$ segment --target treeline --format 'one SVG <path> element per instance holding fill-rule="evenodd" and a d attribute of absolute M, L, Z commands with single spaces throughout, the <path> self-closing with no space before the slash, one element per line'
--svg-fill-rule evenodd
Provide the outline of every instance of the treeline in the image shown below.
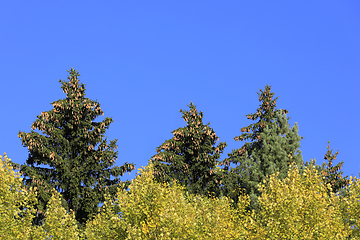
<path fill-rule="evenodd" d="M 357 218 L 352 217 L 351 201 L 358 193 L 353 180 L 342 176 L 342 162 L 332 166 L 338 152 L 333 154 L 329 144 L 325 157 L 326 161 L 320 166 L 311 161 L 304 163 L 299 147 L 301 138 L 298 134 L 298 126 L 290 127 L 288 121 L 288 110 L 276 109 L 276 101 L 269 85 L 258 93 L 260 105 L 255 113 L 246 116 L 255 122 L 241 129 L 242 134 L 233 138 L 237 141 L 248 141 L 240 148 L 232 151 L 225 160 L 220 160 L 220 156 L 227 144 L 221 141 L 217 146 L 218 137 L 213 129 L 202 121 L 203 113 L 198 111 L 192 101 L 188 110 L 180 110 L 187 125 L 172 132 L 174 137 L 166 141 L 156 149 L 157 153 L 149 159 L 148 170 L 133 181 L 120 182 L 120 176 L 135 169 L 134 164 L 125 162 L 121 167 L 113 166 L 118 155 L 116 140 L 108 142 L 104 135 L 113 119 L 106 117 L 102 122 L 94 122 L 97 116 L 104 114 L 99 103 L 85 98 L 85 85 L 79 83 L 79 72 L 70 68 L 67 82 L 60 80 L 66 98 L 53 102 L 53 109 L 47 112 L 42 112 L 32 125 L 30 133 L 18 132 L 23 145 L 29 149 L 29 157 L 22 166 L 8 160 L 9 168 L 20 169 L 24 191 L 32 196 L 31 205 L 12 205 L 20 211 L 14 219 L 15 223 L 31 219 L 31 226 L 36 230 L 48 225 L 52 203 L 65 211 L 69 224 L 75 222 L 71 229 L 77 228 L 81 233 L 93 234 L 100 229 L 93 226 L 99 221 L 109 235 L 99 235 L 120 239 L 132 238 L 167 239 L 185 236 L 189 238 L 210 237 L 204 228 L 212 229 L 223 221 L 222 230 L 233 224 L 246 224 L 241 229 L 234 226 L 234 239 L 246 236 L 266 236 L 279 230 L 278 234 L 292 234 L 307 237 L 322 239 L 320 232 L 328 228 L 340 230 L 340 235 L 333 234 L 328 236 L 349 236 L 357 232 L 355 224 Z M 146 192 L 136 192 L 143 181 L 145 191 L 147 184 L 155 188 L 148 197 L 141 196 Z M 178 194 L 172 198 L 179 203 L 172 211 L 166 208 L 172 199 L 167 196 L 153 197 L 162 194 Z M 310 211 L 320 211 L 318 220 L 311 220 L 307 228 L 301 220 L 315 215 Z M 274 221 L 291 213 L 286 211 L 293 211 L 298 220 L 291 224 L 285 219 Z M 198 220 L 197 212 L 199 208 L 216 222 Z M 164 221 L 173 217 L 173 228 L 160 225 L 155 221 Z M 30 209 L 37 209 L 32 218 L 27 214 Z M 329 217 L 325 227 L 321 214 Z M 120 206 L 119 198 L 131 205 Z M 99 203 L 105 203 L 100 214 L 98 207 Z M 306 194 L 315 193 L 306 200 Z M 194 196 L 202 200 L 193 202 Z M 127 208 L 131 209 L 129 215 L 126 215 Z M 319 224 L 316 231 L 310 226 L 316 226 Z M 144 206 L 136 206 L 143 201 Z M 220 229 L 212 234 L 220 234 Z M 42 134 L 32 131 L 38 129 Z M 49 168 L 39 167 L 46 164 Z M 115 225 L 107 226 L 111 221 Z M 183 219 L 186 223 L 178 223 Z M 270 227 L 276 223 L 278 227 Z M 195 224 L 192 228 L 188 224 Z M 351 231 L 350 226 L 355 226 Z M 124 190 L 130 188 L 129 192 Z M 323 197 L 325 191 L 327 196 Z"/>
<path fill-rule="evenodd" d="M 129 186 L 130 191 L 124 190 L 123 186 L 119 186 L 114 197 L 106 194 L 104 205 L 82 227 L 77 220 L 74 211 L 67 212 L 61 203 L 62 197 L 55 189 L 51 190 L 52 195 L 47 205 L 44 222 L 40 225 L 34 225 L 33 221 L 38 211 L 32 206 L 37 203 L 37 188 L 25 189 L 19 174 L 12 169 L 9 160 L 5 155 L 3 160 L 0 156 L 1 169 L 0 180 L 1 197 L 0 204 L 0 239 L 86 239 L 90 240 L 107 239 L 287 239 L 360 239 L 359 222 L 359 213 L 360 205 L 358 198 L 360 191 L 360 180 L 350 177 L 347 196 L 342 198 L 331 192 L 331 185 L 323 185 L 323 179 L 314 166 L 306 166 L 301 175 L 295 163 L 291 165 L 286 178 L 279 180 L 276 173 L 259 185 L 261 195 L 258 200 L 262 210 L 246 210 L 250 203 L 249 195 L 243 194 L 239 196 L 236 209 L 232 206 L 233 201 L 225 196 L 220 198 L 210 197 L 203 197 L 189 193 L 186 189 L 175 181 L 170 184 L 157 182 L 154 178 L 154 166 L 151 162 L 146 168 L 140 169 L 139 173 Z"/>

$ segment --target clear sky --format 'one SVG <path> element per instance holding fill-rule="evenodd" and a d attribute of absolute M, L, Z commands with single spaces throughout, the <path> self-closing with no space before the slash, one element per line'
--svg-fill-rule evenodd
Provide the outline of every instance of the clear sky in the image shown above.
<path fill-rule="evenodd" d="M 171 131 L 186 126 L 179 109 L 190 109 L 186 106 L 192 101 L 204 115 L 204 124 L 209 122 L 221 141 L 226 141 L 228 145 L 221 159 L 234 149 L 240 148 L 243 144 L 232 139 L 240 134 L 240 129 L 254 123 L 244 115 L 254 113 L 259 105 L 257 92 L 268 84 L 278 98 L 277 107 L 289 110 L 290 124 L 298 123 L 300 136 L 305 137 L 301 142 L 301 149 L 305 162 L 315 157 L 317 165 L 323 163 L 328 140 L 334 151 L 339 150 L 338 158 L 334 163 L 344 160 L 343 170 L 345 175 L 359 176 L 360 164 L 359 90 L 360 64 L 360 1 L 350 1 L 155 1 L 148 1 L 3 1 L 0 8 L 0 34 L 1 103 L 0 154 L 6 153 L 15 162 L 24 164 L 28 156 L 28 151 L 17 136 L 19 131 L 30 132 L 32 124 L 41 113 L 52 109 L 51 102 L 65 98 L 58 79 L 67 80 L 67 71 L 72 67 L 81 73 L 80 82 L 86 84 L 86 97 L 99 102 L 106 116 L 97 118 L 112 117 L 114 121 L 106 133 L 108 140 L 118 139 L 119 155 L 116 165 L 121 166 L 125 161 L 135 163 L 136 167 L 145 166 L 155 153 L 155 149 L 172 136 Z M 123 180 L 134 178 L 136 170 L 130 176 L 126 174 Z"/>

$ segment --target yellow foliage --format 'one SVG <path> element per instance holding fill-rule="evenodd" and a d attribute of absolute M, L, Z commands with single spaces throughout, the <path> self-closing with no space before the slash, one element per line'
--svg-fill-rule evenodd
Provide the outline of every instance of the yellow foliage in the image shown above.
<path fill-rule="evenodd" d="M 317 172 L 314 167 L 305 169 L 304 173 L 300 175 L 298 169 L 293 165 L 289 170 L 288 177 L 282 180 L 278 180 L 275 175 L 272 175 L 269 180 L 260 186 L 262 194 L 259 199 L 261 206 L 261 211 L 257 213 L 256 218 L 263 229 L 265 234 L 258 239 L 346 239 L 349 235 L 351 230 L 349 226 L 343 223 L 340 210 L 340 201 L 338 196 L 332 193 L 330 197 L 328 195 L 329 186 L 322 184 L 321 177 Z"/>
<path fill-rule="evenodd" d="M 31 231 L 31 222 L 35 214 L 35 210 L 28 207 L 29 203 L 36 203 L 36 196 L 33 191 L 29 192 L 25 190 L 19 173 L 15 172 L 10 164 L 10 160 L 4 153 L 4 159 L 0 154 L 0 162 L 1 166 L 0 171 L 0 239 L 27 239 Z M 20 219 L 19 215 L 23 216 Z M 25 207 L 28 209 L 21 209 L 24 208 Z"/>
<path fill-rule="evenodd" d="M 57 191 L 53 190 L 54 194 L 48 204 L 45 223 L 41 227 L 32 226 L 32 220 L 35 216 L 35 210 L 30 207 L 32 204 L 36 203 L 36 194 L 35 189 L 31 189 L 28 191 L 24 188 L 20 174 L 15 172 L 10 163 L 10 161 L 5 154 L 3 160 L 1 155 L 0 158 L 0 162 L 1 166 L 0 171 L 0 239 L 51 239 L 79 239 L 79 233 L 77 228 L 76 221 L 73 214 L 67 214 L 65 209 L 61 206 L 60 195 Z"/>
<path fill-rule="evenodd" d="M 360 223 L 360 180 L 355 177 L 353 178 L 351 175 L 350 179 L 350 183 L 347 187 L 348 192 L 349 196 L 345 197 L 342 200 L 340 204 L 342 210 L 343 216 L 343 218 L 347 224 L 351 226 L 352 230 L 351 234 L 352 238 L 350 239 L 360 239 L 360 231 L 359 227 Z"/>
<path fill-rule="evenodd" d="M 121 190 L 119 189 L 114 201 L 107 201 L 102 208 L 101 212 L 92 221 L 88 222 L 85 232 L 87 239 L 245 239 L 246 233 L 244 225 L 249 220 L 242 214 L 246 211 L 241 212 L 232 208 L 228 199 L 225 197 L 221 199 L 204 198 L 197 196 L 185 194 L 184 188 L 175 183 L 171 187 L 166 183 L 161 184 L 154 181 L 153 176 L 153 167 L 151 164 L 145 168 L 140 170 L 140 174 L 134 179 L 129 187 L 130 191 Z M 116 215 L 117 212 L 121 212 L 121 215 Z M 246 200 L 244 200 L 244 208 Z"/>
<path fill-rule="evenodd" d="M 51 235 L 53 237 L 51 239 L 70 239 L 74 240 L 79 239 L 79 233 L 74 213 L 67 214 L 65 209 L 61 206 L 61 196 L 57 191 L 53 189 L 53 194 L 47 206 L 46 215 L 45 213 L 46 219 L 43 225 L 39 227 L 34 227 L 34 230 L 32 234 L 33 239 L 50 239 Z"/>
<path fill-rule="evenodd" d="M 301 175 L 295 165 L 290 167 L 288 175 L 285 179 L 279 180 L 273 175 L 259 187 L 262 194 L 259 199 L 261 210 L 249 213 L 245 210 L 249 205 L 249 197 L 241 194 L 236 210 L 231 205 L 231 200 L 225 197 L 219 199 L 198 196 L 186 193 L 184 188 L 175 182 L 171 185 L 154 181 L 152 164 L 140 170 L 137 176 L 132 182 L 128 192 L 119 188 L 114 200 L 105 195 L 106 200 L 99 213 L 95 215 L 93 220 L 89 220 L 83 233 L 79 233 L 73 213 L 67 214 L 61 203 L 60 194 L 54 190 L 50 201 L 47 206 L 46 217 L 44 224 L 35 228 L 31 223 L 36 211 L 30 207 L 36 200 L 35 188 L 26 192 L 19 174 L 14 171 L 6 155 L 0 157 L 1 166 L 0 171 L 0 239 L 77 239 L 84 238 L 89 240 L 96 239 L 207 239 L 348 239 L 360 239 L 360 231 L 358 227 L 360 212 L 360 179 L 350 178 L 350 184 L 347 188 L 349 194 L 341 200 L 336 194 L 328 195 L 330 187 L 324 185 L 321 177 L 313 167 L 306 168 Z"/>

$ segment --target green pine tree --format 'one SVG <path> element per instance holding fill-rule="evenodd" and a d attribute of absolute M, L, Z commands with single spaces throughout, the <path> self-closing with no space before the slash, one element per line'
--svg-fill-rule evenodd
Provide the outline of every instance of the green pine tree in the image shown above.
<path fill-rule="evenodd" d="M 158 152 L 150 159 L 154 164 L 155 173 L 154 176 L 157 181 L 170 183 L 175 180 L 187 189 L 189 193 L 208 196 L 210 192 L 214 196 L 221 196 L 222 172 L 218 165 L 218 160 L 227 143 L 220 142 L 215 148 L 216 141 L 219 139 L 213 129 L 209 127 L 210 122 L 205 126 L 202 120 L 203 116 L 202 112 L 198 113 L 196 107 L 192 103 L 189 105 L 190 111 L 179 110 L 183 114 L 182 118 L 187 122 L 187 126 L 173 131 L 174 138 L 167 140 L 155 150 Z"/>
<path fill-rule="evenodd" d="M 321 172 L 324 177 L 324 183 L 326 184 L 330 184 L 332 189 L 332 193 L 337 193 L 343 191 L 345 187 L 347 187 L 349 184 L 348 176 L 343 177 L 343 171 L 341 171 L 341 167 L 343 166 L 344 162 L 342 161 L 337 164 L 337 165 L 333 166 L 333 161 L 336 160 L 336 159 L 339 152 L 338 150 L 335 154 L 332 154 L 333 149 L 330 150 L 330 146 L 328 141 L 327 152 L 324 157 L 324 159 L 328 161 L 323 163 Z"/>
<path fill-rule="evenodd" d="M 349 184 L 350 181 L 347 176 L 343 177 L 343 171 L 340 170 L 344 163 L 345 162 L 341 161 L 337 165 L 333 166 L 333 161 L 336 160 L 337 156 L 339 152 L 338 151 L 333 155 L 333 149 L 330 150 L 330 142 L 328 142 L 327 151 L 323 158 L 327 161 L 322 163 L 322 165 L 315 165 L 315 159 L 311 159 L 310 163 L 308 162 L 305 163 L 305 166 L 314 165 L 317 171 L 323 178 L 323 184 L 330 185 L 331 189 L 329 192 L 329 198 L 331 193 L 337 194 L 341 200 L 345 197 L 348 197 L 349 195 L 348 189 L 346 188 Z M 344 223 L 348 224 L 349 220 L 347 215 L 345 213 L 344 209 L 341 209 L 343 215 L 343 219 Z"/>
<path fill-rule="evenodd" d="M 341 167 L 343 166 L 344 162 L 342 161 L 337 164 L 338 165 L 333 166 L 333 160 L 336 160 L 337 156 L 339 152 L 338 151 L 334 154 L 332 153 L 333 149 L 330 150 L 330 146 L 328 141 L 327 152 L 324 156 L 324 159 L 328 161 L 322 163 L 322 165 L 315 164 L 316 160 L 312 158 L 310 162 L 306 161 L 307 162 L 303 165 L 306 166 L 315 166 L 316 169 L 319 174 L 322 175 L 323 179 L 323 183 L 327 185 L 330 184 L 331 188 L 331 192 L 338 194 L 339 194 L 340 198 L 344 197 L 343 196 L 347 195 L 346 187 L 349 185 L 349 181 L 348 176 L 343 177 L 343 171 L 341 171 Z M 329 190 L 329 194 L 330 196 L 330 192 Z"/>
<path fill-rule="evenodd" d="M 298 165 L 299 169 L 303 167 L 303 160 L 300 148 L 299 150 L 301 138 L 298 134 L 298 129 L 297 122 L 291 129 L 288 122 L 289 118 L 287 118 L 285 113 L 281 110 L 280 110 L 275 113 L 274 122 L 266 126 L 264 130 L 260 135 L 260 139 L 262 140 L 262 147 L 261 151 L 254 151 L 252 156 L 260 165 L 260 169 L 263 177 L 269 176 L 274 173 L 279 172 L 279 178 L 284 179 L 287 175 L 290 163 L 293 161 Z"/>
<path fill-rule="evenodd" d="M 97 116 L 104 114 L 99 103 L 85 98 L 85 84 L 79 84 L 79 72 L 71 68 L 67 81 L 58 80 L 62 83 L 62 88 L 67 98 L 53 102 L 53 109 L 47 112 L 43 112 L 31 126 L 33 130 L 29 133 L 19 132 L 18 136 L 29 151 L 29 156 L 25 164 L 21 165 L 21 173 L 25 176 L 24 182 L 27 187 L 36 186 L 39 192 L 38 198 L 39 203 L 36 207 L 39 211 L 34 223 L 41 226 L 46 206 L 51 196 L 51 189 L 55 188 L 61 195 L 63 199 L 63 205 L 67 210 L 72 209 L 78 222 L 83 225 L 97 210 L 98 204 L 105 201 L 103 194 L 107 193 L 113 196 L 121 182 L 119 176 L 134 169 L 134 164 L 126 163 L 120 167 L 113 166 L 118 155 L 116 139 L 107 144 L 107 138 L 104 139 L 104 135 L 113 119 L 106 117 L 102 122 L 93 122 Z M 127 187 L 130 183 L 126 181 L 123 186 Z M 43 135 L 39 134 L 35 129 L 41 131 Z M 110 179 L 111 175 L 114 179 Z"/>
<path fill-rule="evenodd" d="M 248 119 L 255 120 L 259 119 L 257 122 L 241 129 L 241 132 L 246 132 L 241 135 L 234 138 L 236 141 L 240 141 L 248 140 L 253 142 L 247 142 L 239 149 L 233 150 L 224 161 L 228 161 L 236 165 L 231 167 L 227 178 L 226 179 L 227 189 L 225 194 L 233 199 L 236 203 L 240 193 L 239 189 L 250 196 L 250 209 L 259 209 L 258 197 L 261 195 L 258 189 L 258 184 L 263 182 L 270 175 L 279 172 L 279 179 L 286 178 L 290 162 L 295 162 L 299 167 L 303 167 L 303 161 L 300 149 L 299 151 L 301 137 L 298 134 L 298 127 L 296 123 L 294 127 L 290 128 L 286 115 L 289 111 L 280 109 L 276 110 L 276 100 L 279 98 L 274 98 L 274 93 L 271 92 L 271 86 L 267 85 L 264 91 L 260 90 L 259 96 L 260 106 L 254 114 L 246 115 Z"/>

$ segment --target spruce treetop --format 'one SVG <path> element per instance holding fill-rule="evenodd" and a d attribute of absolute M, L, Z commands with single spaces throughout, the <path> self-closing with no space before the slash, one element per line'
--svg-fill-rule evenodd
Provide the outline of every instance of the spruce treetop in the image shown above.
<path fill-rule="evenodd" d="M 264 91 L 260 89 L 261 93 L 257 93 L 259 97 L 259 102 L 262 102 L 257 109 L 256 113 L 244 115 L 249 119 L 254 121 L 260 119 L 255 123 L 243 128 L 241 128 L 240 132 L 246 132 L 241 135 L 234 138 L 235 142 L 236 141 L 252 140 L 257 141 L 261 140 L 260 135 L 264 128 L 268 125 L 274 120 L 275 116 L 275 112 L 280 110 L 276 110 L 276 101 L 278 97 L 274 98 L 274 93 L 271 92 L 271 86 L 266 85 L 266 86 Z M 286 115 L 289 112 L 285 109 L 281 109 Z M 252 131 L 252 133 L 246 133 Z"/>
<path fill-rule="evenodd" d="M 154 164 L 155 169 L 154 171 L 155 179 L 159 181 L 170 182 L 175 179 L 182 185 L 186 187 L 188 191 L 194 194 L 201 194 L 206 196 L 210 193 L 220 194 L 220 188 L 218 187 L 221 183 L 221 172 L 216 170 L 218 164 L 218 160 L 227 143 L 219 143 L 218 146 L 214 146 L 219 139 L 213 129 L 209 127 L 210 123 L 204 125 L 202 119 L 204 114 L 198 111 L 191 101 L 189 112 L 185 110 L 179 110 L 183 114 L 182 118 L 187 122 L 187 126 L 172 131 L 174 138 L 167 140 L 155 150 L 158 152 L 151 159 Z"/>
<path fill-rule="evenodd" d="M 328 142 L 327 151 L 325 155 L 324 154 L 324 159 L 328 162 L 324 162 L 322 166 L 323 166 L 321 172 L 324 177 L 324 180 L 325 184 L 330 184 L 332 188 L 332 193 L 336 193 L 342 189 L 343 189 L 349 185 L 350 180 L 347 180 L 348 176 L 342 177 L 343 171 L 341 171 L 341 167 L 343 166 L 344 162 L 342 161 L 337 164 L 337 165 L 333 166 L 333 161 L 336 160 L 339 151 L 337 151 L 333 155 L 333 149 L 330 150 L 330 142 Z"/>
<path fill-rule="evenodd" d="M 104 115 L 99 103 L 85 97 L 85 85 L 79 83 L 79 73 L 71 67 L 69 71 L 68 81 L 59 80 L 66 98 L 51 103 L 54 109 L 41 113 L 31 127 L 31 133 L 19 132 L 18 136 L 29 151 L 29 157 L 21 167 L 21 173 L 25 176 L 24 183 L 28 186 L 38 186 L 39 192 L 39 203 L 37 207 L 40 213 L 44 212 L 47 203 L 51 196 L 51 189 L 55 188 L 63 196 L 63 204 L 65 208 L 74 210 L 77 220 L 83 224 L 89 216 L 96 212 L 98 204 L 104 201 L 104 193 L 115 194 L 120 181 L 119 176 L 136 168 L 132 164 L 126 163 L 120 167 L 113 166 L 118 156 L 116 139 L 108 143 L 104 135 L 109 126 L 114 121 L 107 117 L 101 122 L 93 122 L 97 116 Z M 32 131 L 38 129 L 42 134 Z M 48 165 L 48 167 L 40 167 L 40 165 Z M 110 176 L 115 177 L 111 181 Z M 126 181 L 126 185 L 131 184 Z"/>
<path fill-rule="evenodd" d="M 291 129 L 288 123 L 289 118 L 286 115 L 289 111 L 281 109 L 276 109 L 276 101 L 278 97 L 274 98 L 274 93 L 271 92 L 271 86 L 266 85 L 264 91 L 260 90 L 258 94 L 260 104 L 255 113 L 246 115 L 249 120 L 258 121 L 246 127 L 241 128 L 242 135 L 234 137 L 234 141 L 248 141 L 240 148 L 232 151 L 225 160 L 221 164 L 230 165 L 231 162 L 236 166 L 231 168 L 226 180 L 227 186 L 226 195 L 231 198 L 236 202 L 239 195 L 238 188 L 250 196 L 251 204 L 251 208 L 259 208 L 257 199 L 260 194 L 258 190 L 258 185 L 270 175 L 280 171 L 279 177 L 283 178 L 286 177 L 289 165 L 293 161 L 300 167 L 303 162 L 300 149 L 299 151 L 301 137 L 297 133 L 298 129 L 297 124 Z"/>

